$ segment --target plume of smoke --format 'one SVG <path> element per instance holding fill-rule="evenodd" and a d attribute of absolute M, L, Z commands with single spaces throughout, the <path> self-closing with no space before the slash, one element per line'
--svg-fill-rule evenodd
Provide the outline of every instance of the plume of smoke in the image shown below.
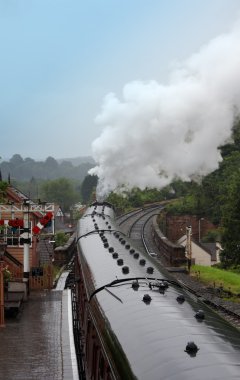
<path fill-rule="evenodd" d="M 233 122 L 240 104 L 240 25 L 236 25 L 230 33 L 217 37 L 190 58 L 176 67 L 172 71 L 168 85 L 163 85 L 154 81 L 145 82 L 137 81 L 126 84 L 123 89 L 122 100 L 118 99 L 114 93 L 108 94 L 104 100 L 101 113 L 96 117 L 96 123 L 104 127 L 102 133 L 92 144 L 93 156 L 97 163 L 96 167 L 90 170 L 89 174 L 95 174 L 100 178 L 97 192 L 100 196 L 112 190 L 121 189 L 123 185 L 128 188 L 137 187 L 143 189 L 147 187 L 161 188 L 168 184 L 176 177 L 185 180 L 189 180 L 195 175 L 205 175 L 217 168 L 221 158 L 218 147 L 226 142 L 230 136 Z"/>

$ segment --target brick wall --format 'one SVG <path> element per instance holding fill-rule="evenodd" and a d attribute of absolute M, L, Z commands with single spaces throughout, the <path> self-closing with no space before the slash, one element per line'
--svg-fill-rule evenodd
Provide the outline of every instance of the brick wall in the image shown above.
<path fill-rule="evenodd" d="M 210 221 L 204 218 L 199 219 L 199 217 L 191 215 L 174 216 L 170 215 L 166 215 L 166 235 L 168 239 L 174 242 L 178 240 L 182 236 L 186 233 L 186 227 L 191 226 L 192 228 L 192 236 L 197 242 L 199 239 L 199 231 L 200 233 L 200 240 L 208 231 L 217 228 Z"/>

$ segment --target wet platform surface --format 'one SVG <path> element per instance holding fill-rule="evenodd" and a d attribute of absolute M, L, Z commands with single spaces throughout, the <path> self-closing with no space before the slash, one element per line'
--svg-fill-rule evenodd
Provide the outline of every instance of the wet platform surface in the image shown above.
<path fill-rule="evenodd" d="M 71 350 L 65 343 L 68 327 L 67 304 L 70 305 L 62 291 L 37 291 L 30 294 L 28 301 L 24 303 L 24 307 L 21 315 L 17 318 L 6 319 L 6 328 L 0 328 L 0 379 L 9 380 L 58 380 L 73 379 L 71 362 L 68 369 L 64 368 L 64 358 Z"/>

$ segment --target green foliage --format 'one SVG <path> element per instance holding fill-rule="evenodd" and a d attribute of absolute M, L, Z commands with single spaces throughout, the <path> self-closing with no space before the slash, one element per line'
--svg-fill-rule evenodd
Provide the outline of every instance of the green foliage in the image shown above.
<path fill-rule="evenodd" d="M 40 190 L 40 198 L 45 200 L 49 202 L 54 202 L 60 205 L 63 210 L 64 211 L 68 211 L 73 204 L 80 200 L 80 194 L 78 194 L 74 188 L 73 182 L 65 178 L 61 178 L 51 181 L 47 181 L 42 184 Z"/>
<path fill-rule="evenodd" d="M 110 203 L 114 205 L 116 212 L 119 215 L 128 211 L 133 207 L 131 205 L 126 194 L 119 194 L 112 192 L 108 195 L 108 196 L 106 200 Z"/>
<path fill-rule="evenodd" d="M 188 189 L 183 187 L 182 196 L 186 191 L 185 196 L 175 202 L 166 208 L 171 214 L 183 214 L 185 213 L 198 215 L 200 217 L 206 217 L 214 223 L 222 227 L 220 231 L 222 236 L 221 241 L 224 249 L 221 255 L 221 259 L 224 266 L 227 267 L 240 264 L 240 171 L 240 122 L 238 119 L 232 129 L 232 142 L 225 145 L 219 148 L 223 158 L 218 169 L 203 178 L 201 184 L 190 184 Z M 209 235 L 204 238 L 209 241 L 215 238 Z M 182 189 L 179 183 L 178 190 Z"/>
<path fill-rule="evenodd" d="M 202 237 L 201 238 L 201 242 L 206 243 L 211 243 L 209 242 L 215 243 L 217 241 L 221 241 L 222 231 L 222 229 L 214 229 L 216 230 L 212 230 L 208 231 L 208 233 Z"/>
<path fill-rule="evenodd" d="M 0 181 L 0 203 L 3 203 L 5 200 L 6 194 L 6 190 L 8 186 L 8 183 L 4 181 Z"/>
<path fill-rule="evenodd" d="M 135 189 L 135 191 L 133 191 L 129 194 L 128 199 L 129 202 L 133 208 L 141 207 L 143 204 L 143 200 L 141 196 L 140 191 L 139 191 Z"/>
<path fill-rule="evenodd" d="M 45 180 L 47 179 L 51 180 L 63 177 L 77 180 L 82 181 L 87 174 L 88 170 L 94 166 L 94 162 L 80 162 L 79 165 L 75 166 L 69 161 L 65 161 L 63 160 L 60 162 L 52 157 L 48 157 L 45 161 L 36 161 L 29 157 L 23 159 L 19 154 L 15 154 L 9 161 L 5 161 L 1 162 L 0 167 L 2 174 L 2 178 L 7 178 L 9 173 L 11 177 L 16 181 L 26 182 L 31 180 L 33 177 L 37 180 Z"/>
<path fill-rule="evenodd" d="M 75 210 L 75 208 L 72 212 L 72 219 L 75 221 L 79 220 L 83 215 L 84 213 L 84 209 L 80 211 L 81 210 Z"/>
<path fill-rule="evenodd" d="M 143 207 L 148 204 L 159 202 L 168 199 L 172 198 L 172 187 L 166 187 L 165 189 L 159 190 L 155 188 L 151 189 L 147 188 L 145 190 L 141 190 L 138 188 L 134 188 L 128 192 L 127 190 L 119 194 L 111 192 L 107 198 L 107 201 L 113 204 L 120 214 L 128 211 L 134 208 L 138 208 Z"/>
<path fill-rule="evenodd" d="M 191 268 L 192 273 L 195 271 L 199 273 L 200 273 L 200 280 L 206 284 L 207 285 L 219 287 L 221 286 L 225 289 L 223 290 L 229 291 L 229 289 L 232 293 L 239 294 L 240 294 L 240 275 L 229 270 L 220 269 L 215 267 L 210 267 L 197 265 L 193 265 Z"/>
<path fill-rule="evenodd" d="M 92 196 L 93 192 L 95 192 L 97 184 L 98 178 L 96 175 L 87 175 L 84 179 L 81 186 L 81 194 L 83 203 L 86 204 L 92 200 Z"/>
<path fill-rule="evenodd" d="M 3 271 L 4 282 L 6 283 L 6 282 L 10 281 L 11 277 L 11 273 L 8 268 L 5 268 Z"/>
<path fill-rule="evenodd" d="M 57 247 L 62 246 L 66 244 L 68 240 L 68 236 L 62 231 L 60 231 L 55 234 L 55 247 Z"/>
<path fill-rule="evenodd" d="M 188 195 L 180 199 L 174 200 L 173 202 L 166 206 L 166 211 L 170 214 L 175 215 L 190 214 L 194 215 L 198 213 L 197 202 L 197 201 L 193 194 L 189 195 Z"/>

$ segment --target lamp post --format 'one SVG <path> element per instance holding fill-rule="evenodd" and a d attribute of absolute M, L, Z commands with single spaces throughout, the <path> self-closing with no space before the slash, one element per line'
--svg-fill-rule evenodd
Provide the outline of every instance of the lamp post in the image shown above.
<path fill-rule="evenodd" d="M 4 274 L 5 264 L 3 260 L 4 252 L 5 254 L 6 244 L 4 243 L 0 243 L 0 327 L 5 327 L 4 310 Z"/>
<path fill-rule="evenodd" d="M 205 220 L 203 219 L 205 218 L 200 218 L 198 222 L 198 230 L 199 240 L 199 244 L 201 241 L 201 221 Z"/>
<path fill-rule="evenodd" d="M 24 200 L 23 206 L 23 210 L 24 230 L 24 234 L 23 238 L 24 248 L 24 277 L 28 283 L 29 279 L 30 266 L 29 263 L 29 246 L 31 242 L 30 236 L 29 219 L 29 205 L 30 201 L 28 200 Z"/>

